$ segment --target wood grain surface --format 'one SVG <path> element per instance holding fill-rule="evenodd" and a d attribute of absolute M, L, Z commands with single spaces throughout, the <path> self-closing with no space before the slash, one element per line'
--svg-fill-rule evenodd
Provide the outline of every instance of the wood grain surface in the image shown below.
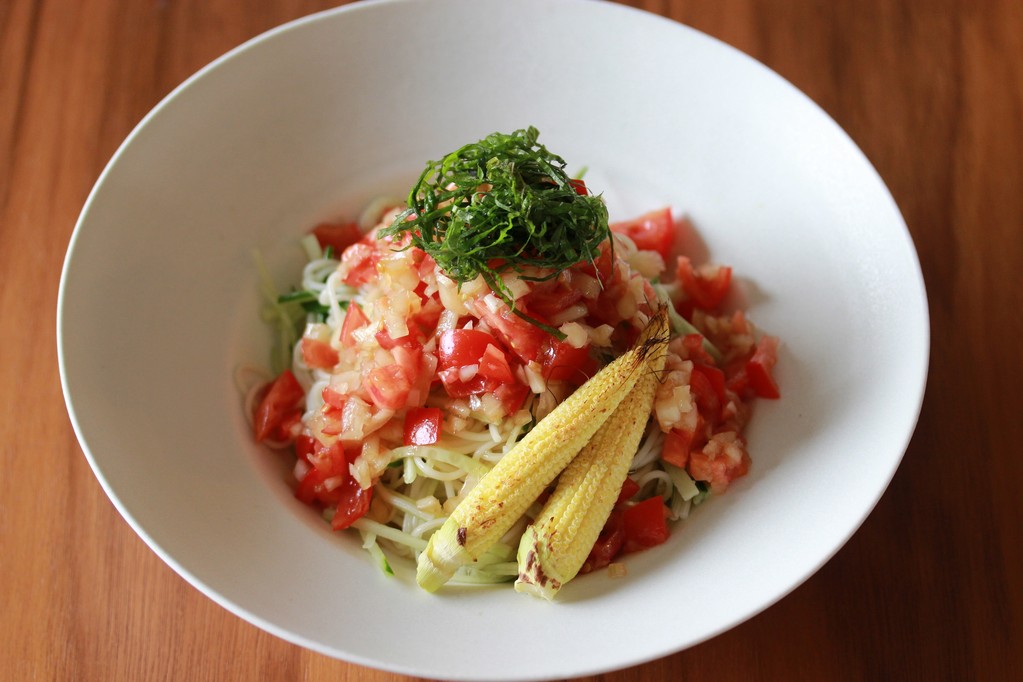
<path fill-rule="evenodd" d="M 644 680 L 1017 680 L 1023 667 L 1023 399 L 1023 3 L 1014 0 L 643 0 L 630 3 L 693 26 L 761 60 L 816 100 L 858 143 L 886 181 L 909 223 L 927 283 L 932 327 L 931 371 L 922 414 L 902 466 L 876 509 L 847 545 L 815 575 L 778 604 L 725 634 L 674 656 L 593 679 L 633 682 Z M 118 145 L 150 108 L 193 72 L 231 48 L 275 25 L 336 4 L 325 0 L 0 0 L 0 570 L 0 680 L 411 680 L 324 657 L 271 636 L 226 611 L 183 581 L 136 536 L 106 497 L 75 440 L 61 396 L 56 355 L 55 307 L 61 264 L 75 221 L 91 187 Z M 643 613 L 622 613 L 623 626 L 642 627 Z"/>

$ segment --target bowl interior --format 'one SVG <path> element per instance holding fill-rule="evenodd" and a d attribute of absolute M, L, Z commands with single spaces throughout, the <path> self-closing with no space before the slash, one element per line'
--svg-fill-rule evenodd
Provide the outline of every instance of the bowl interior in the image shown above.
<path fill-rule="evenodd" d="M 761 64 L 689 28 L 621 6 L 575 0 L 441 1 L 364 3 L 309 17 L 266 34 L 207 67 L 160 104 L 128 138 L 96 185 L 76 228 L 63 273 L 58 321 L 62 379 L 72 421 L 98 478 L 122 514 L 158 554 L 196 587 L 245 619 L 293 642 L 347 660 L 415 675 L 453 679 L 532 679 L 581 675 L 638 663 L 699 642 L 763 610 L 810 575 L 840 547 L 872 508 L 895 471 L 916 421 L 926 373 L 928 338 L 925 296 L 916 256 L 901 216 L 880 178 L 849 138 L 812 102 Z M 754 465 L 749 476 L 698 511 L 664 546 L 629 558 L 625 580 L 596 575 L 575 582 L 553 606 L 501 589 L 456 589 L 432 596 L 417 590 L 406 567 L 395 580 L 379 574 L 352 535 L 333 535 L 287 490 L 280 458 L 251 443 L 232 374 L 242 364 L 266 365 L 271 335 L 259 320 L 258 282 L 251 251 L 260 249 L 279 285 L 295 281 L 302 261 L 295 239 L 318 220 L 352 215 L 379 194 L 401 196 L 426 161 L 495 130 L 508 130 L 537 125 L 542 142 L 587 174 L 588 185 L 605 193 L 613 217 L 626 217 L 668 204 L 691 218 L 711 259 L 734 266 L 755 324 L 784 341 L 778 373 L 784 399 L 758 403 L 748 434 Z M 624 627 L 624 613 L 644 613 L 645 628 Z"/>

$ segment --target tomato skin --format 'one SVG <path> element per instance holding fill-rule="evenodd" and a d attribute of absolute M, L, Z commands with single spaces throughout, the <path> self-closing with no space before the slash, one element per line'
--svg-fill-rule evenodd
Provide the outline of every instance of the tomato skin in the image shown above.
<path fill-rule="evenodd" d="M 623 524 L 625 537 L 623 551 L 627 553 L 644 549 L 661 544 L 667 540 L 670 534 L 667 523 L 666 509 L 661 496 L 655 496 L 623 509 Z"/>
<path fill-rule="evenodd" d="M 730 267 L 720 266 L 710 274 L 695 269 L 688 257 L 679 256 L 677 260 L 676 276 L 684 291 L 696 307 L 706 310 L 713 310 L 723 301 L 730 288 L 732 271 Z"/>
<path fill-rule="evenodd" d="M 364 237 L 355 222 L 349 223 L 322 223 L 313 228 L 312 233 L 323 250 L 330 246 L 333 250 L 334 257 L 338 258 L 348 247 L 360 241 Z"/>
<path fill-rule="evenodd" d="M 340 341 L 343 347 L 355 347 L 356 341 L 353 332 L 369 323 L 369 319 L 365 314 L 357 303 L 352 302 L 349 305 L 344 318 L 340 332 Z"/>
<path fill-rule="evenodd" d="M 614 222 L 609 225 L 612 232 L 628 236 L 640 250 L 656 251 L 666 260 L 670 257 L 676 238 L 676 231 L 670 208 L 667 207 L 649 212 L 630 220 Z"/>
<path fill-rule="evenodd" d="M 420 445 L 431 445 L 436 443 L 439 439 L 441 429 L 442 413 L 440 408 L 427 408 L 411 408 L 407 411 L 404 424 L 404 434 L 403 441 L 405 446 Z"/>
<path fill-rule="evenodd" d="M 749 384 L 757 396 L 772 399 L 780 399 L 780 392 L 776 381 L 773 376 L 773 368 L 777 361 L 777 354 L 779 339 L 773 336 L 763 336 L 758 342 L 753 355 L 747 363 L 745 368 Z"/>
<path fill-rule="evenodd" d="M 301 416 L 300 406 L 304 398 L 304 391 L 290 370 L 284 370 L 270 385 L 256 409 L 253 417 L 254 433 L 257 443 L 266 440 L 288 440 L 291 434 L 287 431 Z"/>
<path fill-rule="evenodd" d="M 301 340 L 301 351 L 303 359 L 308 367 L 328 370 L 333 368 L 339 361 L 339 355 L 337 351 L 327 343 L 316 339 L 303 337 Z"/>

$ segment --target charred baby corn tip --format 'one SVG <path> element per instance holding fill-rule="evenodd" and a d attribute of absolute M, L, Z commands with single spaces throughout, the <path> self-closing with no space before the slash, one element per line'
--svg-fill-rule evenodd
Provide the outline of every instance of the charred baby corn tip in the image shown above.
<path fill-rule="evenodd" d="M 528 527 L 521 540 L 518 553 L 519 577 L 515 584 L 516 590 L 549 600 L 553 599 L 562 586 L 578 574 L 614 505 L 630 464 L 645 431 L 653 401 L 659 374 L 663 370 L 667 340 L 667 321 L 663 309 L 646 328 L 637 343 L 648 350 L 644 363 L 644 374 L 611 416 L 562 473 L 554 492 L 532 525 Z"/>
<path fill-rule="evenodd" d="M 435 534 L 436 541 L 432 538 L 426 550 L 420 553 L 417 562 L 417 572 L 416 579 L 421 588 L 433 593 L 449 580 L 460 566 L 471 562 L 473 558 L 459 542 L 459 538 L 465 536 L 465 529 L 455 528 L 453 533 L 449 532 L 443 532 L 444 527 Z"/>
<path fill-rule="evenodd" d="M 495 465 L 466 496 L 443 525 L 432 536 L 418 560 L 417 581 L 426 590 L 436 590 L 453 575 L 458 568 L 477 559 L 506 533 L 591 438 L 633 388 L 641 376 L 649 350 L 646 343 L 637 345 L 602 369 L 545 417 Z"/>

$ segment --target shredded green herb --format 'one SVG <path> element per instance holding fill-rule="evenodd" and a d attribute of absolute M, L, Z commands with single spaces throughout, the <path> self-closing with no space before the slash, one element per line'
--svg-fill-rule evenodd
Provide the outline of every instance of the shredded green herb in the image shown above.
<path fill-rule="evenodd" d="M 381 235 L 395 237 L 410 233 L 411 243 L 432 256 L 442 270 L 460 285 L 481 277 L 515 314 L 562 339 L 565 335 L 516 309 L 514 298 L 500 275 L 512 269 L 524 279 L 542 281 L 555 277 L 563 270 L 584 261 L 592 262 L 598 257 L 601 243 L 609 238 L 608 213 L 601 196 L 592 195 L 565 172 L 565 161 L 538 143 L 538 129 L 531 127 L 508 134 L 494 133 L 477 142 L 465 145 L 438 161 L 431 161 L 409 192 L 407 207 Z"/>

